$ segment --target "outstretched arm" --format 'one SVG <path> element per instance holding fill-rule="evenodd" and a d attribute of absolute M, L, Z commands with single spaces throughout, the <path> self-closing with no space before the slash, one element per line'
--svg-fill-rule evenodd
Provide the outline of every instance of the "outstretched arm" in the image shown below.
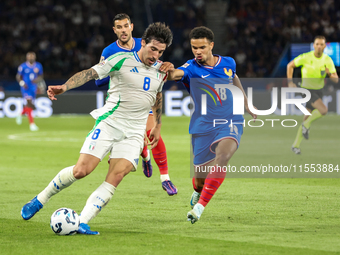
<path fill-rule="evenodd" d="M 253 118 L 254 119 L 258 118 L 257 117 L 257 115 L 253 113 L 249 110 L 248 103 L 247 95 L 246 95 L 242 85 L 238 76 L 235 73 L 235 77 L 233 79 L 233 84 L 239 88 L 242 92 L 244 96 L 244 103 L 246 110 Z"/>
<path fill-rule="evenodd" d="M 154 116 L 155 121 L 155 125 L 151 130 L 149 138 L 151 142 L 148 144 L 151 145 L 151 149 L 155 148 L 157 145 L 160 138 L 161 123 L 162 107 L 162 93 L 160 92 L 158 92 L 156 97 L 156 101 L 154 106 L 152 108 Z"/>
<path fill-rule="evenodd" d="M 167 80 L 174 81 L 181 80 L 184 75 L 184 71 L 179 69 L 171 69 L 173 70 L 169 70 L 168 73 Z"/>
<path fill-rule="evenodd" d="M 96 71 L 92 68 L 85 70 L 77 73 L 70 78 L 65 84 L 61 85 L 53 86 L 49 86 L 47 91 L 48 97 L 52 100 L 57 100 L 54 96 L 59 95 L 69 90 L 78 87 L 93 79 L 97 79 L 99 77 Z"/>

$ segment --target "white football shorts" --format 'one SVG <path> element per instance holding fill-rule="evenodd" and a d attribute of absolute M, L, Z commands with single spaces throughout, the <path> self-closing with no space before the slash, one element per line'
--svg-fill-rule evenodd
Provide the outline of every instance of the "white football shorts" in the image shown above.
<path fill-rule="evenodd" d="M 110 152 L 110 158 L 123 158 L 129 161 L 133 164 L 134 169 L 131 171 L 136 171 L 138 165 L 139 157 L 144 145 L 145 124 L 140 126 L 140 122 L 135 124 L 127 121 L 122 120 L 120 121 L 117 120 L 115 126 L 111 126 L 104 121 L 100 121 L 98 124 L 96 123 L 94 127 L 87 136 L 83 145 L 80 152 L 81 153 L 93 155 L 101 160 Z"/>

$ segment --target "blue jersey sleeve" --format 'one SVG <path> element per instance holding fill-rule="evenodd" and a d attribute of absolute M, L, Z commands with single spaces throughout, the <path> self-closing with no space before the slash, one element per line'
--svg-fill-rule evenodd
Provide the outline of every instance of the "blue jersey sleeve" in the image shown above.
<path fill-rule="evenodd" d="M 178 69 L 183 71 L 184 73 L 184 74 L 181 80 L 180 80 L 183 84 L 189 93 L 190 93 L 190 79 L 192 76 L 191 70 L 189 69 L 193 66 L 192 65 L 191 61 L 187 61 L 185 64 L 178 68 Z"/>
<path fill-rule="evenodd" d="M 23 64 L 21 64 L 18 68 L 17 74 L 18 73 L 19 75 L 23 75 Z"/>
<path fill-rule="evenodd" d="M 109 84 L 110 78 L 111 77 L 106 77 L 106 78 L 95 80 L 95 83 L 97 87 L 101 87 Z M 100 59 L 100 62 L 104 60 L 111 55 L 110 52 L 109 47 L 105 47 L 103 51 Z"/>
<path fill-rule="evenodd" d="M 104 60 L 107 58 L 112 55 L 116 53 L 116 51 L 113 51 L 112 48 L 108 47 L 104 48 L 104 49 L 101 56 L 101 60 L 103 60 L 102 58 L 104 57 Z"/>
<path fill-rule="evenodd" d="M 101 87 L 109 84 L 110 79 L 109 75 L 108 77 L 106 77 L 102 79 L 95 80 L 95 83 L 97 87 Z"/>
<path fill-rule="evenodd" d="M 233 69 L 233 71 L 236 75 L 236 63 L 234 59 L 230 57 L 229 57 L 231 61 Z"/>
<path fill-rule="evenodd" d="M 38 66 L 39 70 L 38 75 L 43 75 L 43 68 L 41 64 L 42 63 L 38 63 Z"/>

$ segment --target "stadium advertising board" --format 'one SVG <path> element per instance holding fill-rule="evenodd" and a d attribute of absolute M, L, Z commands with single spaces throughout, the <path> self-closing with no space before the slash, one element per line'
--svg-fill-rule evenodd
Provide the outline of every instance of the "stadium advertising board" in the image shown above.
<path fill-rule="evenodd" d="M 97 92 L 72 92 L 59 96 L 57 100 L 53 102 L 45 96 L 38 96 L 35 103 L 36 107 L 34 114 L 35 116 L 44 118 L 49 117 L 53 114 L 87 114 L 96 108 L 103 106 L 105 98 L 105 94 L 101 91 Z M 175 91 L 165 91 L 163 95 L 163 111 L 166 116 L 190 116 L 190 112 L 193 106 L 190 100 L 190 96 L 188 92 L 180 90 Z M 14 118 L 22 111 L 23 101 L 20 92 L 12 92 L 10 93 L 0 92 L 0 118 L 6 117 Z M 254 90 L 252 93 L 253 105 L 257 107 L 257 109 L 262 110 L 270 109 L 273 103 L 272 100 L 273 91 L 258 91 Z M 330 112 L 340 115 L 340 90 L 330 92 L 325 92 L 323 96 L 323 101 L 328 108 Z M 289 104 L 286 109 L 286 115 L 302 115 L 301 111 L 293 105 Z M 280 101 L 281 97 L 279 88 L 277 91 L 278 106 L 273 113 L 277 115 L 281 115 Z M 287 98 L 301 98 L 301 96 L 291 93 L 287 94 Z"/>

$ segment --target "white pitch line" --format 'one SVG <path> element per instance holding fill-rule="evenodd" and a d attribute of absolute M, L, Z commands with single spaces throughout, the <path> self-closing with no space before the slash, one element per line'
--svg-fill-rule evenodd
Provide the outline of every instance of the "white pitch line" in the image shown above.
<path fill-rule="evenodd" d="M 85 138 L 62 138 L 65 136 L 71 136 L 69 135 L 73 133 L 71 132 L 64 131 L 60 132 L 52 132 L 54 133 L 48 132 L 37 132 L 31 133 L 33 132 L 27 133 L 14 134 L 8 135 L 8 137 L 7 138 L 11 140 L 29 141 L 46 142 L 80 142 L 84 141 Z M 51 135 L 53 135 L 56 137 L 51 137 Z"/>

